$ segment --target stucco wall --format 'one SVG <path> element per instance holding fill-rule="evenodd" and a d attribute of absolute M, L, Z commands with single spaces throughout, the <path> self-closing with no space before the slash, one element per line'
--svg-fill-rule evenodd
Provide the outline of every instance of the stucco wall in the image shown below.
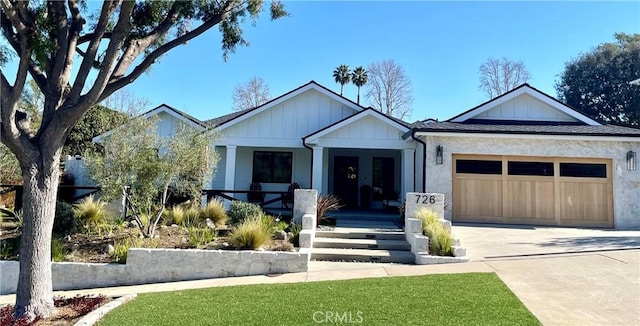
<path fill-rule="evenodd" d="M 627 171 L 626 154 L 629 150 L 640 152 L 640 143 L 634 142 L 599 141 L 591 140 L 584 141 L 572 140 L 535 139 L 519 138 L 512 135 L 508 138 L 483 138 L 427 136 L 427 160 L 425 168 L 426 178 L 426 191 L 445 194 L 446 205 L 445 218 L 451 219 L 452 171 L 452 154 L 514 155 L 533 156 L 607 158 L 612 160 L 614 201 L 614 224 L 616 229 L 640 228 L 640 167 L 635 171 Z M 442 165 L 435 165 L 435 154 L 437 145 L 443 146 L 444 152 L 444 161 Z"/>
<path fill-rule="evenodd" d="M 310 254 L 306 248 L 296 252 L 242 251 L 164 249 L 130 249 L 128 253 L 127 264 L 110 264 L 76 263 L 65 262 L 52 264 L 54 290 L 63 290 L 167 282 L 225 277 L 297 272 L 307 271 Z M 17 286 L 19 267 L 19 262 L 13 261 L 0 261 L 0 294 L 14 293 Z"/>

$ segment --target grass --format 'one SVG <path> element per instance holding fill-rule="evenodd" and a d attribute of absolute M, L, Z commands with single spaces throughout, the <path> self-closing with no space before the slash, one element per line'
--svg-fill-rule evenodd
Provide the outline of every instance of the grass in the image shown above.
<path fill-rule="evenodd" d="M 266 244 L 270 240 L 273 230 L 268 230 L 261 215 L 253 218 L 248 218 L 232 229 L 230 239 L 231 244 L 240 249 L 251 249 L 255 250 Z"/>
<path fill-rule="evenodd" d="M 412 277 L 397 277 L 305 283 L 237 286 L 159 293 L 140 294 L 137 299 L 118 308 L 106 315 L 99 325 L 170 325 L 178 323 L 182 325 L 315 325 L 330 312 L 341 314 L 351 313 L 352 323 L 356 323 L 358 316 L 362 316 L 362 325 L 540 325 L 538 321 L 500 280 L 494 273 L 472 273 L 466 274 L 432 275 Z M 335 324 L 335 318 L 333 323 L 326 321 L 320 324 Z"/>
<path fill-rule="evenodd" d="M 203 208 L 201 213 L 204 219 L 208 218 L 212 220 L 217 227 L 225 225 L 229 218 L 225 210 L 224 206 L 222 202 L 217 200 L 212 200 Z"/>

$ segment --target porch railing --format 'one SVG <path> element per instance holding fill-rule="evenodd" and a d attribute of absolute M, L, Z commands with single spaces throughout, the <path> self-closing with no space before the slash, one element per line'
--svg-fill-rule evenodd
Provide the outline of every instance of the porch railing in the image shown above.
<path fill-rule="evenodd" d="M 253 196 L 265 198 L 269 195 L 275 195 L 275 197 L 261 201 L 251 201 L 266 209 L 275 208 L 273 207 L 265 207 L 273 203 L 282 202 L 282 208 L 293 209 L 293 193 L 289 191 L 277 191 L 255 190 L 232 190 L 210 189 L 203 189 L 202 193 L 207 196 L 207 201 L 209 201 L 215 197 L 221 198 L 232 201 L 249 201 L 231 196 L 234 194 L 246 194 L 248 199 L 250 193 Z"/>
<path fill-rule="evenodd" d="M 58 185 L 58 201 L 62 201 L 67 202 L 72 204 L 77 201 L 94 194 L 98 192 L 101 189 L 99 187 L 91 186 L 82 186 L 62 185 Z M 8 185 L 0 184 L 0 196 L 8 195 L 15 191 L 14 211 L 22 209 L 23 202 L 22 204 L 23 185 Z M 87 192 L 79 195 L 72 195 L 77 190 L 88 190 Z"/>

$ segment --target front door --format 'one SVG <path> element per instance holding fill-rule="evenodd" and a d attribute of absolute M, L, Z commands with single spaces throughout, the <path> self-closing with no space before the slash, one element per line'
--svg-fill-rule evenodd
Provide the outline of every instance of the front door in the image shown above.
<path fill-rule="evenodd" d="M 358 201 L 358 176 L 359 158 L 350 156 L 335 156 L 334 161 L 334 171 L 333 194 L 339 197 L 345 208 L 356 208 Z"/>

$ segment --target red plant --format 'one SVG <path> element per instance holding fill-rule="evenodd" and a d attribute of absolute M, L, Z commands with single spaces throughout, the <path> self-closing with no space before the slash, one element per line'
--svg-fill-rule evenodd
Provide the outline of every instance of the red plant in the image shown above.
<path fill-rule="evenodd" d="M 106 297 L 101 295 L 99 296 L 79 296 L 69 298 L 57 297 L 54 298 L 54 307 L 68 307 L 77 313 L 77 316 L 85 315 L 95 309 L 106 301 Z M 33 325 L 41 319 L 38 318 L 29 322 L 27 317 L 16 319 L 13 317 L 14 310 L 12 305 L 8 305 L 0 308 L 0 325 L 13 326 L 26 326 Z"/>

